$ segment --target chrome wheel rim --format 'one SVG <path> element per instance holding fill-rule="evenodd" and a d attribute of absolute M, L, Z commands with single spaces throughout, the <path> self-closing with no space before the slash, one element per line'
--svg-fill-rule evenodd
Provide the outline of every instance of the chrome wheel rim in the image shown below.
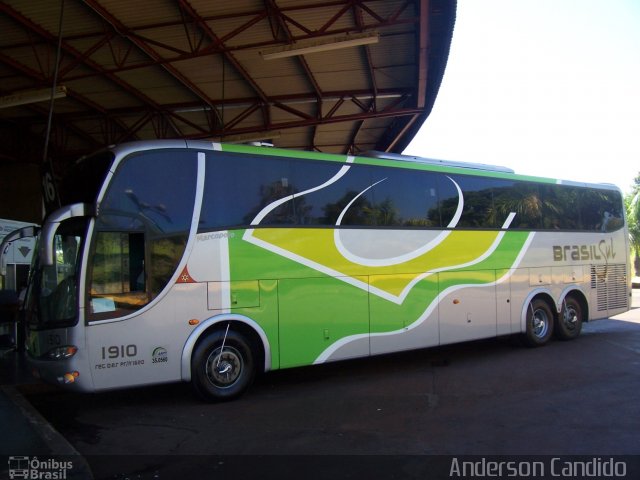
<path fill-rule="evenodd" d="M 546 336 L 549 330 L 549 326 L 550 320 L 546 312 L 542 309 L 538 309 L 534 311 L 531 322 L 532 322 L 532 329 L 534 336 L 541 339 Z"/>
<path fill-rule="evenodd" d="M 563 322 L 565 326 L 568 330 L 575 330 L 578 320 L 578 313 L 573 305 L 565 305 L 563 312 Z"/>
<path fill-rule="evenodd" d="M 215 386 L 221 388 L 228 388 L 238 381 L 243 369 L 243 360 L 241 355 L 235 347 L 225 346 L 222 352 L 220 347 L 215 349 L 209 354 L 205 366 L 206 378 Z"/>

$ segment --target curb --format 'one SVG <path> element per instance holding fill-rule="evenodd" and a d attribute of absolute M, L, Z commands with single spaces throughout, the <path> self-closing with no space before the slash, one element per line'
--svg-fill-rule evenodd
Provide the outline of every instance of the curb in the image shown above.
<path fill-rule="evenodd" d="M 73 463 L 73 471 L 69 472 L 69 478 L 80 478 L 93 480 L 93 474 L 85 458 L 37 411 L 15 387 L 11 386 L 0 386 L 2 393 L 15 405 L 29 425 L 46 445 L 50 451 L 40 455 L 41 458 L 52 457 L 72 457 Z M 0 475 L 8 473 L 4 464 L 0 470 Z"/>

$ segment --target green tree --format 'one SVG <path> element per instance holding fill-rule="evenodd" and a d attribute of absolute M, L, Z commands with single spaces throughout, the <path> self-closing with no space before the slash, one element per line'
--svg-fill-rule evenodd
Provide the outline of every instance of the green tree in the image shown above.
<path fill-rule="evenodd" d="M 640 172 L 634 180 L 631 192 L 626 196 L 625 201 L 626 209 L 630 240 L 632 249 L 635 253 L 634 268 L 636 276 L 640 276 Z"/>

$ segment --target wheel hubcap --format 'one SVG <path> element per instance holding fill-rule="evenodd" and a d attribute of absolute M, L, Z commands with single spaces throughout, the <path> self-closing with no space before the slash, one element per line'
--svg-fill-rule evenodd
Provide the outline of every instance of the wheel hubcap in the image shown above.
<path fill-rule="evenodd" d="M 578 320 L 577 312 L 573 307 L 569 306 L 564 310 L 563 319 L 564 323 L 566 327 L 570 329 L 574 329 Z"/>
<path fill-rule="evenodd" d="M 539 338 L 542 338 L 546 335 L 549 328 L 549 320 L 547 315 L 543 310 L 537 309 L 539 310 L 534 311 L 532 322 L 534 335 Z"/>
<path fill-rule="evenodd" d="M 223 352 L 219 347 L 211 352 L 206 362 L 206 375 L 209 381 L 217 387 L 223 388 L 227 388 L 233 385 L 238 379 L 242 373 L 243 365 L 242 355 L 234 348 L 226 345 Z"/>

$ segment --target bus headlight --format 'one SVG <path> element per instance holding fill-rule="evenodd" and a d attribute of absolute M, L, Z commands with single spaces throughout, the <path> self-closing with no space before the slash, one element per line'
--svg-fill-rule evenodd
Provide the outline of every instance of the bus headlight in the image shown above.
<path fill-rule="evenodd" d="M 71 345 L 69 346 L 62 346 L 51 349 L 47 354 L 47 357 L 52 360 L 59 360 L 66 359 L 72 357 L 76 353 L 78 349 L 76 346 Z"/>

